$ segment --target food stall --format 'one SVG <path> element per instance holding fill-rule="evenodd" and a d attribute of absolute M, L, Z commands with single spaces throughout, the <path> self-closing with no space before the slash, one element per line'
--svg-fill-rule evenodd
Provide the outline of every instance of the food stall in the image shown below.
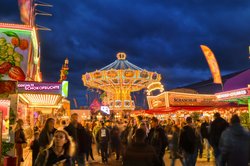
<path fill-rule="evenodd" d="M 176 92 L 164 92 L 160 94 L 155 96 L 147 96 L 148 106 L 149 104 L 149 110 L 145 110 L 145 113 L 150 114 L 157 116 L 160 116 L 162 120 L 166 117 L 172 116 L 185 117 L 195 112 L 199 113 L 200 115 L 211 116 L 211 119 L 214 112 L 220 112 L 224 115 L 221 116 L 227 117 L 230 113 L 235 111 L 235 110 L 243 112 L 245 112 L 248 108 L 243 105 L 238 105 L 238 104 L 221 101 L 217 99 L 216 95 L 206 94 L 196 94 Z"/>
<path fill-rule="evenodd" d="M 247 86 L 249 87 L 237 89 L 228 91 L 220 92 L 221 93 L 216 93 L 215 96 L 216 96 L 218 101 L 230 102 L 237 103 L 239 105 L 246 106 L 244 107 L 249 109 L 245 109 L 244 113 L 245 112 L 248 112 L 249 116 L 249 121 L 250 119 L 250 85 Z M 240 112 L 240 110 L 236 110 L 236 113 Z"/>

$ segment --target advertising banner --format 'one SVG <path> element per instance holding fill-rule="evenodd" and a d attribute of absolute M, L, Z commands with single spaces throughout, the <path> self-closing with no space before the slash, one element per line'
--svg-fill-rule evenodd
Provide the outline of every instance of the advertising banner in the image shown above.
<path fill-rule="evenodd" d="M 50 83 L 34 82 L 18 82 L 18 86 L 17 84 L 18 89 L 18 93 L 39 93 L 56 94 L 61 94 L 62 92 L 62 84 L 60 83 Z"/>
<path fill-rule="evenodd" d="M 172 106 L 214 106 L 216 102 L 216 97 L 213 95 L 209 96 L 201 95 L 186 94 L 180 93 L 169 93 L 169 97 L 168 95 L 169 101 L 169 105 Z"/>
<path fill-rule="evenodd" d="M 29 54 L 31 49 L 31 43 L 30 45 L 31 39 L 31 31 L 25 30 L 19 30 L 7 28 L 0 28 L 0 79 L 3 80 L 13 80 L 24 81 L 26 78 L 28 63 Z"/>
<path fill-rule="evenodd" d="M 221 76 L 219 67 L 215 57 L 213 53 L 207 46 L 203 45 L 200 46 L 204 54 L 210 69 L 215 84 L 222 84 Z"/>
<path fill-rule="evenodd" d="M 241 89 L 240 89 L 229 91 L 217 93 L 215 94 L 218 100 L 229 100 L 234 99 L 241 98 L 245 97 L 246 98 L 250 96 L 250 88 L 243 88 Z"/>
<path fill-rule="evenodd" d="M 18 0 L 18 3 L 20 12 L 21 20 L 24 24 L 29 25 L 30 25 L 30 21 L 32 17 L 32 10 L 33 0 Z"/>

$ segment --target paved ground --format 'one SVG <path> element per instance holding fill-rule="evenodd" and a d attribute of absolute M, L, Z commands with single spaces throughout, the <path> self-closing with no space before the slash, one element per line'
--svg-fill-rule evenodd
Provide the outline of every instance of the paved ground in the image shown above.
<path fill-rule="evenodd" d="M 111 166 L 122 166 L 122 165 L 121 161 L 116 161 L 115 159 L 115 155 L 112 155 L 110 159 L 109 157 L 109 163 L 107 164 L 102 164 L 101 159 L 101 157 L 96 154 L 95 146 L 94 148 L 93 146 L 94 158 L 95 159 L 94 161 L 90 159 L 88 160 L 90 161 L 86 162 L 86 166 L 102 166 L 106 165 Z M 205 156 L 207 155 L 203 154 L 203 158 L 198 158 L 196 165 L 197 166 L 215 166 L 213 157 L 210 162 L 208 162 Z M 24 152 L 24 156 L 25 162 L 21 164 L 23 165 L 21 166 L 32 166 L 32 154 L 30 150 L 28 149 L 27 148 Z M 169 158 L 169 154 L 167 151 L 166 154 L 164 157 L 165 164 L 166 166 L 170 166 L 171 164 L 171 160 Z M 181 163 L 178 159 L 175 164 L 177 166 L 181 166 Z"/>

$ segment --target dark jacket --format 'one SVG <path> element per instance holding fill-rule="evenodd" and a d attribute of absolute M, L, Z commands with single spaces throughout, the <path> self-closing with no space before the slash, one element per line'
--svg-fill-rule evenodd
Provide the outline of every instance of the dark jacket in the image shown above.
<path fill-rule="evenodd" d="M 195 133 L 195 129 L 188 125 L 186 125 L 186 127 L 185 125 L 181 131 L 180 138 L 180 140 L 179 145 L 181 149 L 188 153 L 194 154 L 192 153 L 194 153 L 197 146 L 198 146 L 197 143 L 197 138 Z"/>
<path fill-rule="evenodd" d="M 149 133 L 148 136 L 147 140 L 149 144 L 153 146 L 157 154 L 161 157 L 163 157 L 165 153 L 165 148 L 166 148 L 168 144 L 168 140 L 164 130 L 159 126 L 155 127 L 157 128 L 151 128 Z"/>
<path fill-rule="evenodd" d="M 153 147 L 144 143 L 133 143 L 132 145 L 128 146 L 123 157 L 123 166 L 157 166 L 161 165 L 161 163 Z"/>
<path fill-rule="evenodd" d="M 79 123 L 78 122 L 77 128 L 74 127 L 72 123 L 71 123 L 66 127 L 64 128 L 73 139 L 74 143 L 75 141 L 76 147 L 76 152 L 79 154 L 85 153 L 87 151 L 88 143 L 89 145 L 87 133 L 84 127 Z"/>
<path fill-rule="evenodd" d="M 228 128 L 222 133 L 219 145 L 219 147 L 221 151 L 221 156 L 220 165 L 223 166 L 225 165 L 230 166 L 246 166 L 248 165 L 249 155 L 249 145 L 250 141 L 249 132 L 248 132 L 239 124 L 234 124 Z"/>
<path fill-rule="evenodd" d="M 73 164 L 70 156 L 69 156 L 65 154 L 58 156 L 57 156 L 53 150 L 52 146 L 51 148 L 47 149 L 44 150 L 40 152 L 36 160 L 35 165 L 36 166 L 53 166 L 57 164 L 59 165 L 60 163 L 65 166 L 73 166 Z"/>
<path fill-rule="evenodd" d="M 204 138 L 207 139 L 209 138 L 209 134 L 208 130 L 209 126 L 209 123 L 205 122 L 204 121 L 201 125 L 200 132 L 203 140 Z"/>
<path fill-rule="evenodd" d="M 33 140 L 30 146 L 30 147 L 32 151 L 32 165 L 36 164 L 35 163 L 35 161 L 39 153 L 40 148 L 39 141 L 35 139 L 36 140 Z"/>
<path fill-rule="evenodd" d="M 26 143 L 26 139 L 25 136 L 24 131 L 22 128 L 16 131 L 15 132 L 15 143 L 21 144 Z"/>
<path fill-rule="evenodd" d="M 120 131 L 118 127 L 116 126 L 115 126 L 111 129 L 110 134 L 111 140 L 111 144 L 114 146 L 119 146 L 121 142 L 120 135 Z"/>
<path fill-rule="evenodd" d="M 209 136 L 210 136 L 209 143 L 214 147 L 218 147 L 219 145 L 219 143 L 220 137 L 223 131 L 229 126 L 228 122 L 223 119 L 224 118 L 218 117 L 220 118 L 216 118 L 211 124 L 211 126 Z"/>
<path fill-rule="evenodd" d="M 49 145 L 51 140 L 52 140 L 52 137 L 50 141 L 50 134 L 54 135 L 54 134 L 57 129 L 54 128 L 50 133 L 46 130 L 42 130 L 39 136 L 39 140 L 40 148 L 45 149 L 47 145 L 48 146 Z"/>
<path fill-rule="evenodd" d="M 97 133 L 96 138 L 97 142 L 101 144 L 108 144 L 108 143 L 110 139 L 110 134 L 109 130 L 105 127 L 102 127 Z"/>

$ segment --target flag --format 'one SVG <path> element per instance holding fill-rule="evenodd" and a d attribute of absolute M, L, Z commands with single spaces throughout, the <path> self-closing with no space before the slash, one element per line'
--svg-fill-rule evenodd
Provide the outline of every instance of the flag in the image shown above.
<path fill-rule="evenodd" d="M 88 98 L 88 92 L 87 91 L 85 95 L 86 97 L 86 101 L 88 106 L 89 101 Z"/>
<path fill-rule="evenodd" d="M 136 106 L 136 95 L 134 93 L 134 102 Z"/>
<path fill-rule="evenodd" d="M 77 103 L 76 98 L 73 98 L 74 103 L 76 110 L 78 107 Z"/>
<path fill-rule="evenodd" d="M 21 20 L 24 24 L 29 25 L 30 25 L 31 18 L 33 17 L 32 8 L 33 4 L 33 0 L 18 0 L 18 3 L 20 12 Z"/>
<path fill-rule="evenodd" d="M 222 84 L 221 76 L 219 67 L 215 57 L 213 53 L 207 46 L 203 45 L 200 46 L 204 54 L 210 69 L 212 76 L 214 81 L 212 81 L 216 84 Z"/>

